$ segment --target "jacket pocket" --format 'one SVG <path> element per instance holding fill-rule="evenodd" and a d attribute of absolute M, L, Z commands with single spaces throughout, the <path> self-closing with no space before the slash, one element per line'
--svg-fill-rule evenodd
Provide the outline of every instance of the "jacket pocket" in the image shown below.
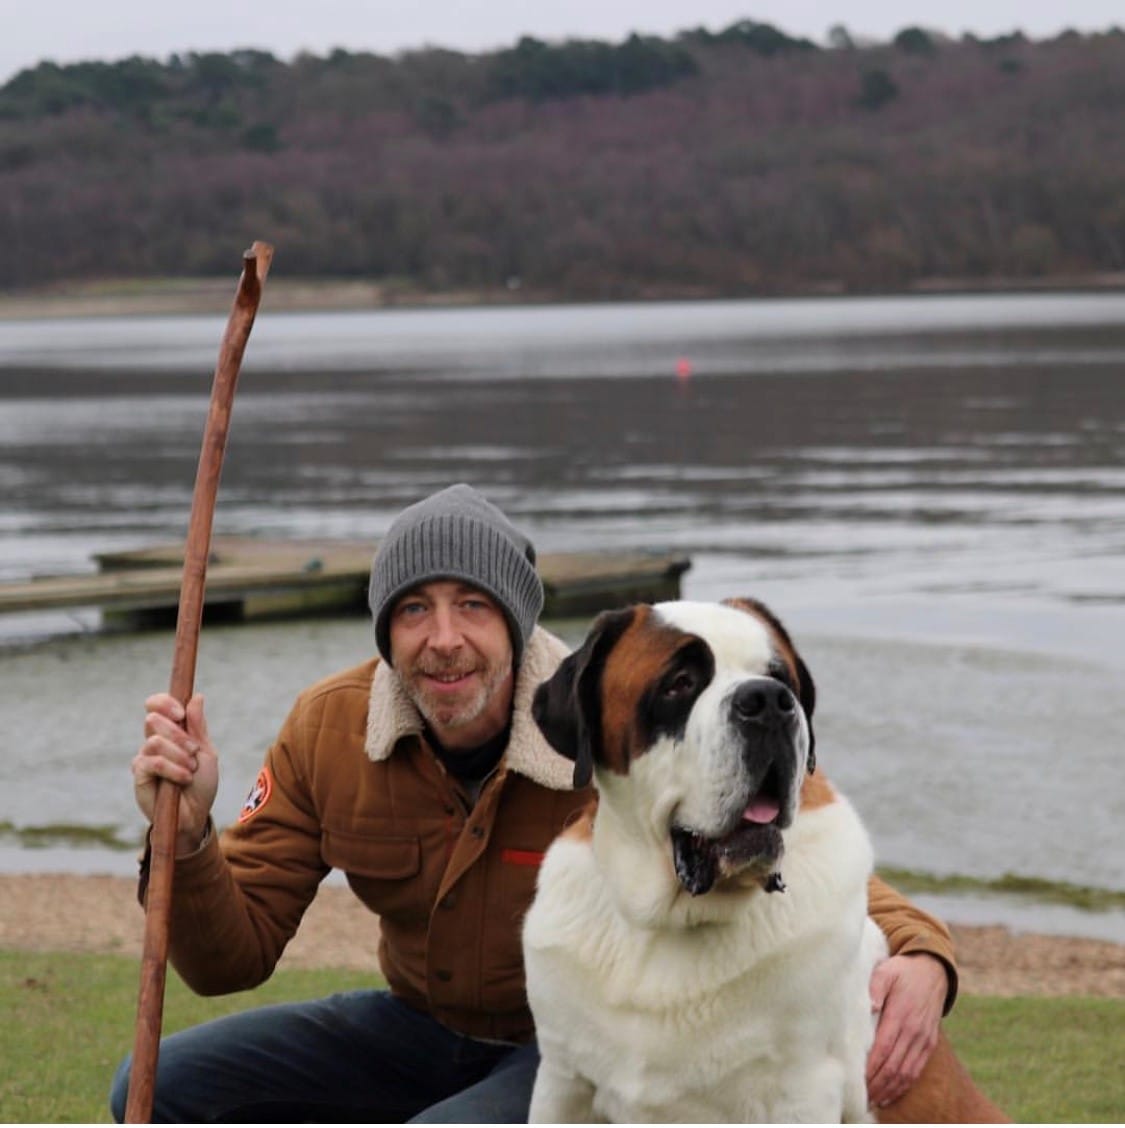
<path fill-rule="evenodd" d="M 421 846 L 418 837 L 402 836 L 392 837 L 362 834 L 324 828 L 321 837 L 321 853 L 326 863 L 347 873 L 362 877 L 388 881 L 403 880 L 417 875 L 421 868 Z"/>

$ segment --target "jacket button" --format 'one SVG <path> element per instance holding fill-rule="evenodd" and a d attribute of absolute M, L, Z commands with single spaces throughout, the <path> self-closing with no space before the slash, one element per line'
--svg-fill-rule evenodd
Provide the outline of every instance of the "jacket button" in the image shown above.
<path fill-rule="evenodd" d="M 480 839 L 484 835 L 484 831 L 482 827 L 478 825 L 474 825 L 471 829 L 471 833 L 474 838 Z"/>
<path fill-rule="evenodd" d="M 454 908 L 458 899 L 454 892 L 449 892 L 440 902 L 440 907 L 447 910 Z"/>
<path fill-rule="evenodd" d="M 437 970 L 435 973 L 435 978 L 444 983 L 449 983 L 452 979 L 452 973 L 447 970 Z"/>

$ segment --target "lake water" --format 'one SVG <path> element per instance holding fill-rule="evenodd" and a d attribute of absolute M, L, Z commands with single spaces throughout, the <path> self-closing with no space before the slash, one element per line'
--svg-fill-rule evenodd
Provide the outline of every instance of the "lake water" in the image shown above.
<path fill-rule="evenodd" d="M 691 599 L 750 593 L 769 602 L 794 632 L 819 684 L 818 744 L 824 769 L 861 808 L 885 864 L 989 878 L 1011 873 L 1125 890 L 1125 337 L 1125 294 L 1087 294 L 736 302 L 270 315 L 267 295 L 244 363 L 216 520 L 216 533 L 378 539 L 401 506 L 455 479 L 473 482 L 532 534 L 541 550 L 675 549 L 693 559 L 683 589 Z M 222 317 L 0 321 L 0 579 L 92 570 L 92 553 L 183 538 Z M 110 825 L 129 838 L 139 831 L 127 776 L 145 693 L 168 684 L 171 635 L 101 635 L 96 612 L 0 618 L 0 825 Z M 368 624 L 352 619 L 205 630 L 197 669 L 225 766 L 217 816 L 231 818 L 294 693 L 309 681 L 371 652 Z M 978 917 L 1125 939 L 1124 914 L 1071 914 L 988 901 L 946 904 L 955 919 Z M 0 869 L 130 869 L 130 856 L 99 849 L 30 849 L 0 837 Z M 577 641 L 585 623 L 555 625 Z"/>

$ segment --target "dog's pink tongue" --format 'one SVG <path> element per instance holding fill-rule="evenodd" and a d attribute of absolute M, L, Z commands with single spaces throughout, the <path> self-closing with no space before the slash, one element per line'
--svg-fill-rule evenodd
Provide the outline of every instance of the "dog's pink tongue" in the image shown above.
<path fill-rule="evenodd" d="M 757 795 L 751 799 L 744 812 L 743 817 L 744 821 L 760 824 L 769 824 L 777 817 L 780 811 L 780 805 L 776 798 Z"/>

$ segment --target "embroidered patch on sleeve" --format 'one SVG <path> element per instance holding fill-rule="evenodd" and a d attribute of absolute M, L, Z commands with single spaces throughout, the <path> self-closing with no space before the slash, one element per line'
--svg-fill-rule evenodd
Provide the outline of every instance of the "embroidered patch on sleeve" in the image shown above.
<path fill-rule="evenodd" d="M 254 784 L 242 806 L 238 818 L 238 823 L 245 823 L 264 807 L 272 793 L 272 778 L 268 768 L 264 766 L 259 773 Z"/>

